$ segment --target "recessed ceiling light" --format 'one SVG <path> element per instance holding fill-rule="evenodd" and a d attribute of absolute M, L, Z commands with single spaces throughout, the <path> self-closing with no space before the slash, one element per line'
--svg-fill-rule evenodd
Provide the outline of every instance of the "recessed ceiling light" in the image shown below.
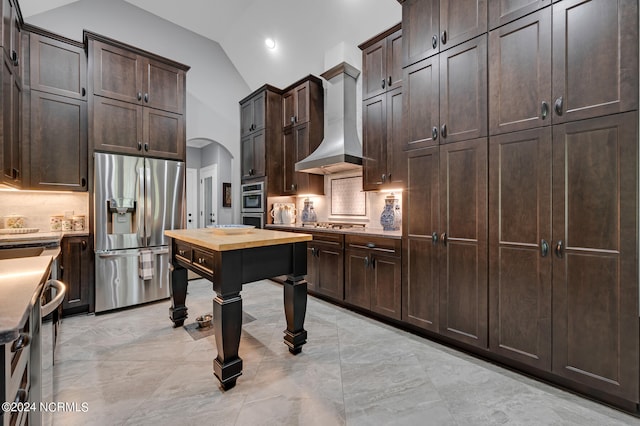
<path fill-rule="evenodd" d="M 276 45 L 276 43 L 274 39 L 270 38 L 266 38 L 265 40 L 265 44 L 267 48 L 271 50 L 275 49 Z"/>

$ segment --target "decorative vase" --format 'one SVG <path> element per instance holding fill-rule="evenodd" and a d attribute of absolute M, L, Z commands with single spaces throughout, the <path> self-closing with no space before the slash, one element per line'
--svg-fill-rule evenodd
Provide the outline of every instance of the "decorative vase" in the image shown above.
<path fill-rule="evenodd" d="M 301 221 L 304 223 L 317 222 L 317 216 L 313 206 L 313 201 L 312 201 L 307 198 L 307 199 L 304 200 L 304 207 L 301 213 Z"/>
<path fill-rule="evenodd" d="M 393 230 L 400 230 L 401 218 L 400 206 L 397 204 L 398 200 L 392 193 L 385 198 L 385 205 L 380 217 L 380 222 L 384 230 L 390 231 Z"/>

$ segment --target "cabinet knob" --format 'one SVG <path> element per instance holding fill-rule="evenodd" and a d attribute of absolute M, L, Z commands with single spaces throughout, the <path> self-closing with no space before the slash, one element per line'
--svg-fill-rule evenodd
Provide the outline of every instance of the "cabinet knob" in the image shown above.
<path fill-rule="evenodd" d="M 381 177 L 381 179 L 382 183 L 386 182 L 386 174 L 382 174 Z"/>
<path fill-rule="evenodd" d="M 19 170 L 15 168 L 13 168 L 11 169 L 12 179 L 18 179 L 19 175 Z"/>
<path fill-rule="evenodd" d="M 432 129 L 432 138 L 434 141 L 437 140 L 438 136 L 438 129 L 435 125 Z"/>
<path fill-rule="evenodd" d="M 386 80 L 384 79 L 382 79 L 381 84 L 382 89 L 386 88 L 385 87 Z"/>
<path fill-rule="evenodd" d="M 369 265 L 369 260 L 368 256 L 365 256 L 364 261 L 365 268 L 367 268 Z"/>
<path fill-rule="evenodd" d="M 390 75 L 388 78 L 388 87 L 391 87 L 392 83 L 392 78 Z"/>
<path fill-rule="evenodd" d="M 11 60 L 14 66 L 18 66 L 18 56 L 16 51 L 14 49 L 11 54 Z"/>
<path fill-rule="evenodd" d="M 542 257 L 546 257 L 548 253 L 549 249 L 549 245 L 547 241 L 543 239 L 542 238 L 540 247 L 541 249 L 541 255 Z"/>
<path fill-rule="evenodd" d="M 81 178 L 81 187 L 85 187 L 86 185 L 86 178 L 82 177 L 84 178 Z"/>
<path fill-rule="evenodd" d="M 558 258 L 562 259 L 563 257 L 564 244 L 562 240 L 559 240 L 556 245 L 555 249 L 555 253 Z"/>
<path fill-rule="evenodd" d="M 144 146 L 145 153 L 146 152 L 150 151 L 149 150 L 149 143 L 145 143 Z"/>
<path fill-rule="evenodd" d="M 178 254 L 181 256 L 184 256 L 185 252 L 185 250 L 178 250 Z"/>
<path fill-rule="evenodd" d="M 374 248 L 376 247 L 375 243 L 370 242 L 366 244 L 366 247 L 369 248 Z"/>
<path fill-rule="evenodd" d="M 438 37 L 435 33 L 432 37 L 432 48 L 436 49 L 438 41 Z"/>
<path fill-rule="evenodd" d="M 295 190 L 295 184 L 291 184 L 290 187 L 291 190 Z"/>
<path fill-rule="evenodd" d="M 28 334 L 24 333 L 20 333 L 18 338 L 15 340 L 11 346 L 11 352 L 14 353 L 19 351 L 29 345 L 31 338 Z"/>
<path fill-rule="evenodd" d="M 447 136 L 447 128 L 446 124 L 443 124 L 441 127 L 441 136 L 444 138 L 448 137 Z"/>
<path fill-rule="evenodd" d="M 148 103 L 149 101 L 149 94 L 147 93 L 144 94 L 144 99 L 145 103 Z"/>
<path fill-rule="evenodd" d="M 438 240 L 438 236 L 437 232 L 433 232 L 432 235 L 432 242 L 433 244 L 437 244 Z"/>
<path fill-rule="evenodd" d="M 542 101 L 541 106 L 541 117 L 544 121 L 548 115 L 549 111 L 549 106 L 547 102 L 546 101 Z"/>
<path fill-rule="evenodd" d="M 88 245 L 87 246 L 87 242 L 86 240 L 82 240 L 81 242 L 81 246 L 83 251 L 86 250 Z"/>
<path fill-rule="evenodd" d="M 563 112 L 563 97 L 560 97 L 556 99 L 554 106 L 555 111 L 557 115 L 562 116 Z"/>
<path fill-rule="evenodd" d="M 141 92 L 137 92 L 137 99 L 138 101 L 142 100 L 142 94 Z"/>
<path fill-rule="evenodd" d="M 81 90 L 81 96 L 84 97 L 86 96 L 86 89 L 83 87 Z"/>
<path fill-rule="evenodd" d="M 448 237 L 446 232 L 441 234 L 441 239 L 444 246 L 448 245 L 447 244 L 447 241 Z"/>
<path fill-rule="evenodd" d="M 447 34 L 446 30 L 444 31 L 442 31 L 441 36 L 441 40 L 442 44 L 446 44 L 447 40 Z"/>
<path fill-rule="evenodd" d="M 138 142 L 138 151 L 141 151 L 142 149 L 142 143 L 140 142 Z"/>
<path fill-rule="evenodd" d="M 292 124 L 295 123 L 295 118 L 296 117 L 292 116 L 290 117 L 290 121 Z"/>

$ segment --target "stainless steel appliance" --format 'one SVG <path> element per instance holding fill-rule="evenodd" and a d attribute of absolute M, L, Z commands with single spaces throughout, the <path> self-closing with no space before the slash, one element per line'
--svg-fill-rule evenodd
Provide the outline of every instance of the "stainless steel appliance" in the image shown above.
<path fill-rule="evenodd" d="M 264 227 L 266 212 L 266 200 L 264 188 L 264 182 L 251 183 L 243 184 L 241 189 L 242 207 L 241 211 L 242 223 L 246 225 L 252 225 L 259 229 Z"/>
<path fill-rule="evenodd" d="M 100 312 L 161 299 L 169 297 L 169 240 L 164 234 L 164 230 L 184 228 L 185 167 L 183 162 L 111 154 L 95 153 L 94 204 L 95 270 L 95 311 Z"/>

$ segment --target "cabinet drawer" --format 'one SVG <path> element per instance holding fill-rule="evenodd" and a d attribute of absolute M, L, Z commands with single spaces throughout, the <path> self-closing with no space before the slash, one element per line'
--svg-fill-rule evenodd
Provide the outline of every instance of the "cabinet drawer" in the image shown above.
<path fill-rule="evenodd" d="M 309 232 L 313 237 L 313 241 L 335 245 L 341 248 L 344 246 L 344 234 L 331 233 L 319 232 Z"/>
<path fill-rule="evenodd" d="M 192 262 L 192 249 L 190 246 L 180 243 L 175 243 L 175 257 L 185 262 L 190 263 Z"/>
<path fill-rule="evenodd" d="M 363 249 L 367 249 L 393 256 L 401 256 L 401 239 L 396 239 L 381 237 L 345 235 L 345 242 L 348 248 Z"/>
<path fill-rule="evenodd" d="M 213 276 L 213 265 L 214 263 L 213 254 L 193 247 L 193 265 L 207 273 Z"/>

